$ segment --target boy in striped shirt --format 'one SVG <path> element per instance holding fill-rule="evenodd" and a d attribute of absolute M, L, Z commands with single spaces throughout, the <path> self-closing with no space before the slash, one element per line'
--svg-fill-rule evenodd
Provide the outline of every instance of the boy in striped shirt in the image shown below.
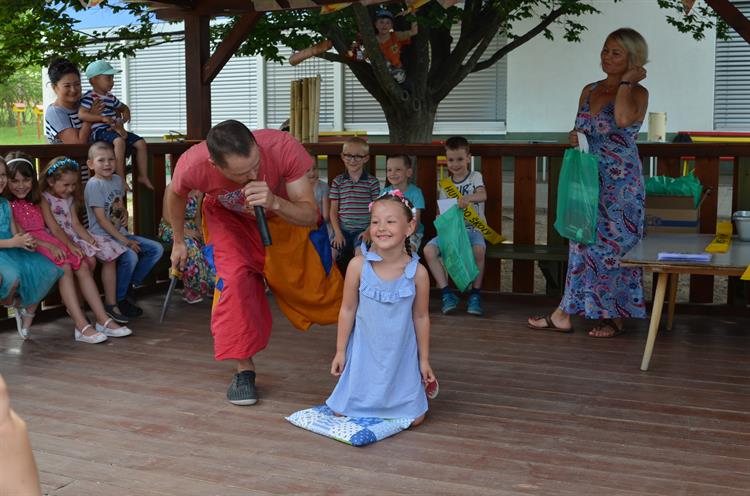
<path fill-rule="evenodd" d="M 124 129 L 124 124 L 130 120 L 130 111 L 127 105 L 120 101 L 111 92 L 114 85 L 114 75 L 122 71 L 116 70 L 107 61 L 97 60 L 88 65 L 85 72 L 85 76 L 90 82 L 92 89 L 87 91 L 82 97 L 80 102 L 79 117 L 84 121 L 92 123 L 90 142 L 104 141 L 111 144 L 114 148 L 116 163 L 116 173 L 123 179 L 126 189 L 128 188 L 125 178 L 125 159 L 127 154 L 135 152 L 134 162 L 137 167 L 137 181 L 150 189 L 154 189 L 147 172 L 148 163 L 146 143 L 141 137 Z M 96 100 L 100 100 L 104 104 L 101 114 L 92 113 L 91 108 Z"/>
<path fill-rule="evenodd" d="M 364 167 L 369 159 L 369 148 L 367 142 L 360 138 L 352 137 L 344 142 L 341 156 L 347 171 L 339 175 L 332 181 L 329 191 L 330 207 L 330 222 L 334 232 L 332 246 L 339 251 L 337 262 L 343 273 L 351 258 L 355 255 L 355 250 L 361 242 L 363 234 L 369 226 L 370 221 L 369 204 L 379 196 L 380 184 L 377 178 L 368 174 Z"/>

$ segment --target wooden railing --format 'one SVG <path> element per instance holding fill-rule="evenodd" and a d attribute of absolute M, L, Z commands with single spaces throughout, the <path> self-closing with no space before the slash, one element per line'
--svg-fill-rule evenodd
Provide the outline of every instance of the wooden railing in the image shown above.
<path fill-rule="evenodd" d="M 485 211 L 489 225 L 518 245 L 544 244 L 536 235 L 537 182 L 547 186 L 546 216 L 547 220 L 546 245 L 561 245 L 565 242 L 554 230 L 557 182 L 565 146 L 553 144 L 478 144 L 471 147 L 483 175 L 488 194 Z M 701 182 L 717 193 L 708 197 L 701 209 L 700 232 L 715 233 L 717 214 L 720 157 L 734 156 L 733 168 L 732 210 L 750 210 L 750 144 L 640 144 L 639 150 L 644 162 L 644 173 L 648 172 L 649 157 L 657 157 L 657 174 L 680 175 L 685 157 L 691 157 L 689 167 L 694 169 Z M 134 228 L 137 233 L 154 237 L 162 212 L 162 203 L 168 167 L 191 145 L 179 143 L 149 143 L 148 148 L 155 191 L 151 192 L 139 186 L 134 193 Z M 426 207 L 422 217 L 426 232 L 426 239 L 434 235 L 433 221 L 435 216 L 437 193 L 437 158 L 445 152 L 442 146 L 426 144 L 405 145 L 391 144 L 371 144 L 369 168 L 383 178 L 383 172 L 376 170 L 377 158 L 389 155 L 404 154 L 416 157 L 415 179 L 425 195 Z M 2 156 L 13 150 L 21 150 L 44 163 L 55 156 L 64 155 L 85 162 L 88 147 L 84 145 L 21 145 L 17 146 L 0 146 Z M 534 260 L 513 260 L 512 292 L 529 294 L 534 292 Z M 341 145 L 330 143 L 305 145 L 312 154 L 325 157 L 329 182 L 345 169 L 340 157 Z M 689 300 L 693 303 L 710 303 L 714 295 L 710 276 L 692 276 Z M 484 288 L 490 290 L 500 290 L 500 260 L 488 260 Z M 509 205 L 503 194 L 503 170 L 513 172 L 513 204 Z M 513 232 L 502 232 L 503 207 L 512 211 Z M 539 181 L 541 159 L 546 159 L 546 181 Z M 735 299 L 734 290 L 730 289 L 729 300 Z"/>
<path fill-rule="evenodd" d="M 539 243 L 536 232 L 537 188 L 541 159 L 546 159 L 547 214 L 546 244 L 559 245 L 564 243 L 553 227 L 556 211 L 557 183 L 563 155 L 567 146 L 555 144 L 478 144 L 471 147 L 472 155 L 478 157 L 488 194 L 485 211 L 489 225 L 517 244 L 532 245 Z M 720 157 L 734 157 L 732 188 L 732 210 L 750 209 L 750 144 L 663 144 L 649 143 L 638 145 L 646 175 L 649 171 L 650 158 L 655 157 L 657 175 L 681 176 L 685 158 L 689 156 L 688 169 L 693 169 L 703 185 L 714 192 L 702 205 L 700 219 L 700 233 L 715 233 L 717 214 Z M 416 182 L 425 195 L 426 207 L 423 217 L 427 239 L 435 233 L 432 224 L 435 216 L 437 188 L 437 157 L 445 153 L 441 145 L 426 145 L 370 144 L 370 172 L 375 172 L 376 157 L 399 154 L 416 156 Z M 516 293 L 534 293 L 534 262 L 529 260 L 513 260 L 512 291 Z M 327 157 L 329 181 L 344 170 L 339 144 L 307 144 L 312 154 Z M 713 278 L 709 276 L 692 276 L 689 299 L 693 303 L 709 303 L 713 301 Z M 483 288 L 496 291 L 500 286 L 500 262 L 488 259 Z M 513 205 L 508 205 L 503 196 L 503 170 L 513 170 Z M 502 219 L 503 207 L 512 207 L 513 232 L 503 232 Z M 730 287 L 728 299 L 734 300 L 736 287 Z"/>

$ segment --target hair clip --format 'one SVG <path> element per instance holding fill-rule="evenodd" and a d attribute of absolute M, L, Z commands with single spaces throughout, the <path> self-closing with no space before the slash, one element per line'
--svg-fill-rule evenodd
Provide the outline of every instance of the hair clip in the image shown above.
<path fill-rule="evenodd" d="M 47 176 L 51 176 L 55 171 L 61 167 L 68 166 L 74 170 L 78 170 L 78 163 L 74 160 L 69 158 L 65 158 L 57 161 L 51 166 L 47 170 L 45 174 Z"/>

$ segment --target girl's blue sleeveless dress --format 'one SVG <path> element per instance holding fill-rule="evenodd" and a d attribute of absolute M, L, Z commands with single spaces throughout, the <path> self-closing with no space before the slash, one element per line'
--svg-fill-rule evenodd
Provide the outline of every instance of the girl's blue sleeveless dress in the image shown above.
<path fill-rule="evenodd" d="M 20 248 L 5 248 L 0 250 L 0 291 L 0 299 L 5 299 L 9 297 L 9 292 L 15 281 L 19 282 L 16 293 L 20 296 L 21 306 L 25 307 L 41 301 L 64 273 L 47 258 L 39 253 L 29 252 Z M 0 239 L 9 239 L 13 237 L 11 227 L 12 212 L 6 199 L 0 197 Z"/>
<path fill-rule="evenodd" d="M 644 234 L 644 212 L 645 194 L 641 161 L 636 145 L 636 141 L 642 122 L 636 122 L 626 128 L 617 127 L 614 115 L 614 103 L 609 103 L 597 114 L 592 114 L 588 95 L 577 116 L 575 127 L 583 130 L 587 136 L 591 152 L 599 158 L 599 176 L 600 192 L 596 242 L 590 246 L 571 242 L 569 252 L 569 264 L 564 294 L 560 308 L 570 314 L 578 314 L 590 319 L 602 319 L 623 317 L 646 318 L 641 269 L 620 267 L 621 257 L 637 244 Z M 598 82 L 592 85 L 589 94 L 597 87 Z"/>
<path fill-rule="evenodd" d="M 334 390 L 326 402 L 327 406 L 337 413 L 353 417 L 405 418 L 415 419 L 427 412 L 427 400 L 419 367 L 418 350 L 412 310 L 416 292 L 414 280 L 419 258 L 415 253 L 399 278 L 388 282 L 379 278 L 373 269 L 372 262 L 382 260 L 380 256 L 367 250 L 363 242 L 361 251 L 365 259 L 360 278 L 359 299 L 354 326 L 348 341 L 345 367 Z"/>

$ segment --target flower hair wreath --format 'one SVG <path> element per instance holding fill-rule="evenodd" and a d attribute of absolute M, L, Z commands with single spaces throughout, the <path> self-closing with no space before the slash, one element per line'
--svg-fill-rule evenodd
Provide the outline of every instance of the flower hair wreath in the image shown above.
<path fill-rule="evenodd" d="M 75 160 L 69 158 L 65 158 L 57 161 L 51 166 L 47 170 L 45 174 L 46 176 L 50 176 L 58 169 L 65 166 L 70 166 L 73 170 L 77 170 L 79 166 Z"/>
<path fill-rule="evenodd" d="M 390 195 L 395 198 L 399 200 L 411 211 L 413 218 L 416 218 L 417 214 L 417 209 L 409 201 L 398 188 L 393 190 L 387 191 L 379 195 L 379 197 L 368 205 L 368 211 L 371 212 L 374 202 L 387 195 Z"/>

